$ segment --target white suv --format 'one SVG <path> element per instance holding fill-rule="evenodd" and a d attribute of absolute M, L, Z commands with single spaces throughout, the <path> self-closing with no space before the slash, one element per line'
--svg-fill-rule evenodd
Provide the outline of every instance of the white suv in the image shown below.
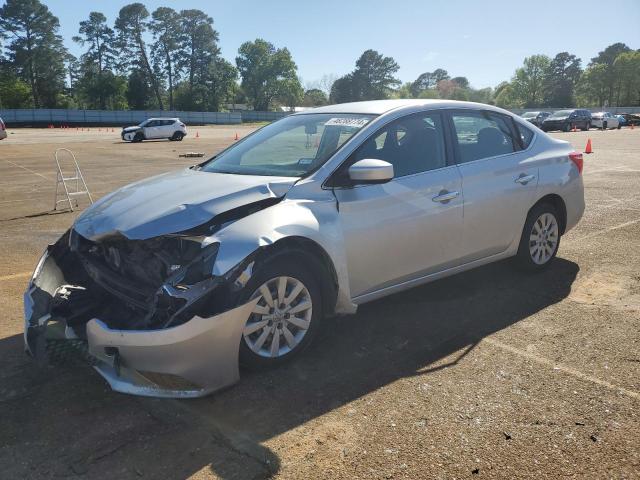
<path fill-rule="evenodd" d="M 7 138 L 6 127 L 1 117 L 0 119 L 0 140 Z"/>
<path fill-rule="evenodd" d="M 613 129 L 615 128 L 620 129 L 621 127 L 619 120 L 616 116 L 609 112 L 598 112 L 596 113 L 592 113 L 592 119 L 591 123 L 593 127 L 601 129 Z"/>
<path fill-rule="evenodd" d="M 147 139 L 161 139 L 165 138 L 174 141 L 181 141 L 187 135 L 186 126 L 179 118 L 152 118 L 142 122 L 139 126 L 124 127 L 120 135 L 124 141 L 140 142 Z"/>

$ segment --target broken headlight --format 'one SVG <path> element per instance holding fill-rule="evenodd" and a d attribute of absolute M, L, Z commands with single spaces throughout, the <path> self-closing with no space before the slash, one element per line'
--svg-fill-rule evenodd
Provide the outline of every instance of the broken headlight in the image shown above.
<path fill-rule="evenodd" d="M 219 249 L 219 243 L 213 243 L 203 248 L 202 250 L 189 264 L 182 268 L 176 265 L 176 276 L 171 280 L 173 284 L 193 285 L 211 277 L 214 265 Z"/>

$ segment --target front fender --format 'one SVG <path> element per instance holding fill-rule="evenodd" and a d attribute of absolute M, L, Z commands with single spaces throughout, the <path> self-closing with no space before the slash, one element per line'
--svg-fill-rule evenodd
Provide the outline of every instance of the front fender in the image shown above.
<path fill-rule="evenodd" d="M 324 249 L 333 264 L 338 282 L 336 313 L 355 313 L 357 307 L 351 300 L 345 254 L 344 239 L 338 216 L 335 198 L 328 191 L 326 197 L 318 200 L 287 199 L 275 205 L 236 221 L 215 233 L 209 240 L 221 243 L 214 268 L 214 275 L 223 276 L 257 251 L 288 237 L 302 237 L 314 242 Z"/>

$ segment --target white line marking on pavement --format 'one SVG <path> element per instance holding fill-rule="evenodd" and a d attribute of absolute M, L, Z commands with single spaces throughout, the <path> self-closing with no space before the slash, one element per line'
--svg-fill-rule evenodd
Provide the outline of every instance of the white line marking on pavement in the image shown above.
<path fill-rule="evenodd" d="M 606 388 L 610 390 L 619 392 L 629 397 L 640 400 L 640 393 L 632 391 L 584 373 L 573 368 L 562 365 L 543 357 L 533 354 L 491 338 L 485 337 L 482 341 L 519 356 L 524 357 L 537 363 L 547 366 L 584 381 L 590 382 Z"/>
<path fill-rule="evenodd" d="M 600 230 L 591 233 L 578 238 L 582 240 L 596 236 L 629 226 L 640 222 L 640 219 L 636 219 L 617 225 L 613 226 Z"/>
<path fill-rule="evenodd" d="M 46 176 L 28 168 L 13 162 L 9 160 L 4 160 L 7 162 L 15 166 L 20 168 L 33 174 L 41 177 L 48 181 L 53 181 L 53 180 Z"/>

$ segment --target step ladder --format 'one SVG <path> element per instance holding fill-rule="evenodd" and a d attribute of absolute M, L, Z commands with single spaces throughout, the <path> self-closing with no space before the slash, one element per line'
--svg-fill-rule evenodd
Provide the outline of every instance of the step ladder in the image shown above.
<path fill-rule="evenodd" d="M 54 155 L 57 168 L 57 175 L 54 202 L 54 211 L 57 210 L 60 203 L 68 203 L 70 211 L 73 211 L 73 202 L 78 208 L 78 202 L 77 197 L 83 195 L 87 196 L 91 204 L 93 204 L 92 198 L 73 152 L 65 148 L 61 148 L 56 150 Z M 63 164 L 74 169 L 74 173 L 70 176 L 66 176 L 63 172 Z M 74 163 L 68 161 L 61 164 L 62 153 L 66 153 Z M 59 188 L 61 184 L 63 189 Z M 71 182 L 69 185 L 67 182 Z"/>

